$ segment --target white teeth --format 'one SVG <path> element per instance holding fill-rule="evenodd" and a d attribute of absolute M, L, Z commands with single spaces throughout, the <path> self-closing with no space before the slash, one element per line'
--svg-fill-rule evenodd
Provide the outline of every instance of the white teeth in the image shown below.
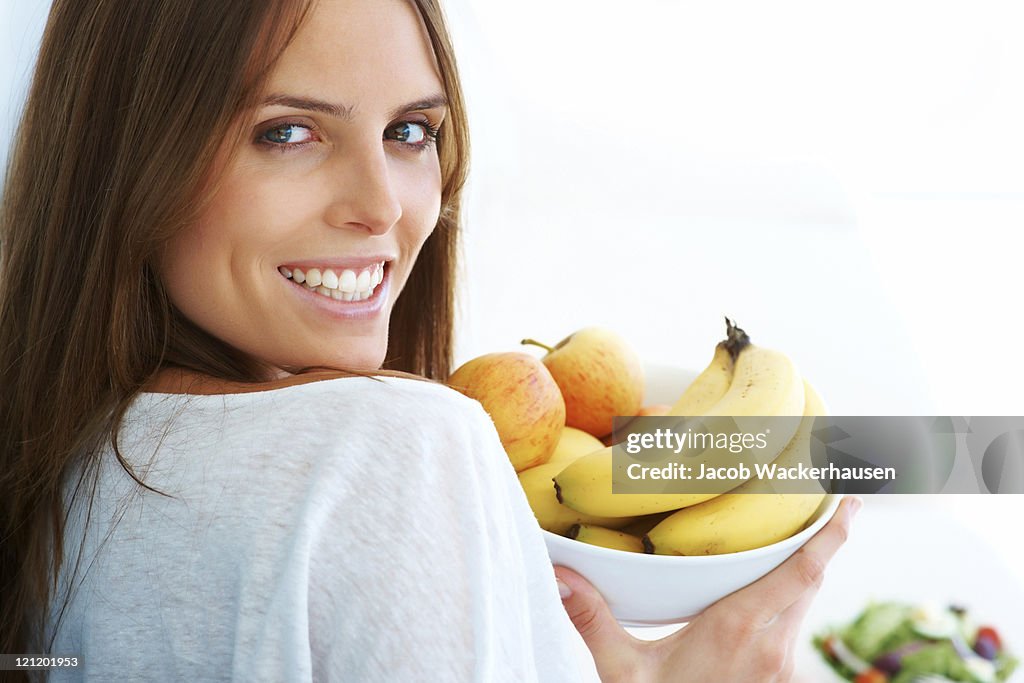
<path fill-rule="evenodd" d="M 351 270 L 344 270 L 339 282 L 339 286 L 342 291 L 348 293 L 354 292 L 356 289 L 357 279 L 355 273 Z"/>
<path fill-rule="evenodd" d="M 338 286 L 338 278 L 335 272 L 330 269 L 324 269 L 322 276 L 322 285 L 330 289 L 336 289 Z"/>
<path fill-rule="evenodd" d="M 383 280 L 384 263 L 377 263 L 356 273 L 353 269 L 344 269 L 340 273 L 330 268 L 310 268 L 304 272 L 299 268 L 291 269 L 285 266 L 278 267 L 281 274 L 299 284 L 303 284 L 310 290 L 327 297 L 343 301 L 361 301 L 370 298 L 376 288 Z"/>

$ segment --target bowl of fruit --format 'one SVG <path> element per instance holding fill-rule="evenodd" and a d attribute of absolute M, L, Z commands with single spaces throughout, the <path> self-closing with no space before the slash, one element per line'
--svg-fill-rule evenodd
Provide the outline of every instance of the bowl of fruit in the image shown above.
<path fill-rule="evenodd" d="M 602 593 L 612 612 L 622 625 L 634 627 L 656 626 L 686 622 L 720 599 L 764 576 L 794 553 L 829 520 L 837 508 L 842 497 L 830 494 L 821 499 L 802 530 L 779 541 L 748 550 L 689 556 L 645 553 L 635 540 L 638 530 L 628 527 L 618 532 L 605 528 L 591 529 L 585 525 L 570 529 L 565 536 L 544 530 L 545 541 L 553 564 L 565 566 L 584 576 Z M 745 519 L 758 523 L 756 516 L 746 513 Z M 737 516 L 737 533 L 745 533 Z M 742 512 L 744 506 L 740 505 L 732 508 Z"/>
<path fill-rule="evenodd" d="M 792 555 L 833 516 L 841 497 L 825 493 L 775 493 L 753 478 L 724 493 L 612 493 L 612 426 L 614 417 L 647 416 L 793 416 L 795 426 L 773 461 L 783 467 L 807 453 L 814 416 L 827 414 L 822 400 L 785 354 L 753 344 L 746 333 L 727 319 L 727 338 L 716 345 L 710 364 L 701 372 L 644 363 L 622 338 L 607 329 L 587 328 L 550 347 L 524 339 L 547 350 L 542 358 L 523 352 L 494 353 L 471 360 L 456 370 L 448 384 L 479 401 L 493 420 L 543 534 L 551 561 L 582 574 L 602 593 L 615 617 L 626 626 L 653 626 L 685 622 L 721 598 L 761 578 Z"/>

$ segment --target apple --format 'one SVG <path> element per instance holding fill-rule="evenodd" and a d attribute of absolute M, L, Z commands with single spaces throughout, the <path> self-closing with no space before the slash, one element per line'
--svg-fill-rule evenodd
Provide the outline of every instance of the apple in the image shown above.
<path fill-rule="evenodd" d="M 640 359 L 619 335 L 605 328 L 589 327 L 575 332 L 553 348 L 527 338 L 522 343 L 540 346 L 549 352 L 541 359 L 562 391 L 566 407 L 566 422 L 568 426 L 580 429 L 598 438 L 605 436 L 612 431 L 614 416 L 635 416 L 642 406 L 644 390 L 643 368 Z"/>
<path fill-rule="evenodd" d="M 555 450 L 565 425 L 566 406 L 559 388 L 548 369 L 534 356 L 519 352 L 490 353 L 473 359 L 460 366 L 449 378 L 448 385 L 480 403 L 493 421 L 502 444 L 514 468 L 518 472 L 547 462 Z"/>

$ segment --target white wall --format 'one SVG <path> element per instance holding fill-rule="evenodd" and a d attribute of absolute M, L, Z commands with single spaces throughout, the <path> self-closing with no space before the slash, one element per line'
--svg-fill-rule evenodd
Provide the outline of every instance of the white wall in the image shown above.
<path fill-rule="evenodd" d="M 1024 49 L 1014 32 L 1023 15 L 1014 2 L 730 2 L 527 0 L 515 3 L 451 0 L 450 9 L 472 110 L 476 151 L 469 217 L 469 287 L 462 357 L 511 346 L 525 333 L 555 340 L 586 323 L 618 326 L 647 356 L 697 368 L 707 363 L 726 314 L 735 317 L 758 341 L 790 352 L 839 414 L 1022 414 L 1024 405 L 1018 393 L 1024 365 L 1015 352 L 998 348 L 1024 331 L 1016 305 L 1019 229 L 1024 221 L 1024 97 L 1020 86 Z"/>
<path fill-rule="evenodd" d="M 1023 14 L 1012 1 L 946 3 L 917 1 L 722 3 L 640 0 L 629 3 L 601 0 L 447 0 L 470 106 L 475 149 L 467 209 L 466 270 L 458 359 L 515 347 L 523 335 L 556 341 L 578 327 L 595 324 L 617 327 L 646 357 L 699 369 L 708 361 L 729 314 L 759 342 L 789 352 L 838 414 L 1024 414 L 1024 362 L 1013 346 L 1024 334 L 1019 308 L 1020 229 L 1024 223 L 1024 90 L 1020 87 L 1024 50 L 1015 33 Z M 2 105 L 19 103 L 47 6 L 46 0 L 0 0 Z"/>
<path fill-rule="evenodd" d="M 15 133 L 15 121 L 23 103 L 49 6 L 49 0 L 0 0 L 0 123 L 3 133 L 0 137 L 0 161 L 5 166 L 8 152 L 8 141 Z"/>

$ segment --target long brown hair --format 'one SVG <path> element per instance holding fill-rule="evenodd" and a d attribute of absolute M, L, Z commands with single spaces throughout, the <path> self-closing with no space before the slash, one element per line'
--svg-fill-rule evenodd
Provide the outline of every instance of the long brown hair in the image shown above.
<path fill-rule="evenodd" d="M 55 0 L 47 23 L 34 76 L 10 158 L 0 213 L 0 596 L 0 653 L 47 653 L 43 628 L 63 555 L 65 476 L 76 463 L 94 464 L 109 441 L 120 464 L 143 487 L 117 448 L 117 435 L 124 413 L 144 386 L 164 367 L 179 367 L 238 383 L 263 380 L 263 364 L 201 330 L 175 310 L 155 273 L 154 259 L 168 239 L 195 219 L 210 191 L 200 195 L 225 131 L 242 131 L 233 123 L 256 102 L 269 71 L 309 11 L 309 0 L 226 2 L 203 0 Z M 467 172 L 468 140 L 465 109 L 450 39 L 437 0 L 414 0 L 429 34 L 448 101 L 448 115 L 438 143 L 442 178 L 441 214 L 393 311 L 386 369 L 445 380 L 451 367 L 456 261 L 461 192 Z"/>

